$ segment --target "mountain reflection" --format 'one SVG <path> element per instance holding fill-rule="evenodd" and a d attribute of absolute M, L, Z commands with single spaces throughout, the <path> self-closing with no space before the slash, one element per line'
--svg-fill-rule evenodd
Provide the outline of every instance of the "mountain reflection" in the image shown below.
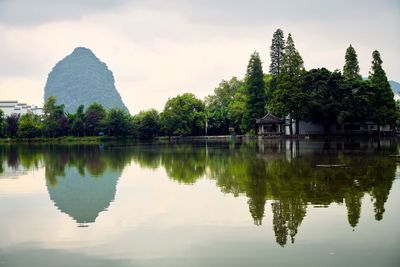
<path fill-rule="evenodd" d="M 59 179 L 57 186 L 51 185 L 48 179 L 47 181 L 47 188 L 51 199 L 59 210 L 71 216 L 75 221 L 81 225 L 94 222 L 98 216 L 99 213 L 107 209 L 112 201 L 114 200 L 117 181 L 120 175 L 120 172 L 108 171 L 104 172 L 99 178 L 93 178 L 82 175 L 78 169 L 73 167 L 67 167 L 63 179 Z"/>
<path fill-rule="evenodd" d="M 353 228 L 357 227 L 360 217 L 363 197 L 367 194 L 372 198 L 376 221 L 382 220 L 385 210 L 385 206 L 396 172 L 396 160 L 388 155 L 397 153 L 397 143 L 389 138 L 384 140 L 348 141 L 305 141 L 273 140 L 262 142 L 235 144 L 140 144 L 132 146 L 32 146 L 0 146 L 1 173 L 8 166 L 17 167 L 21 165 L 27 169 L 45 167 L 46 184 L 51 199 L 59 210 L 69 215 L 79 224 L 93 223 L 100 212 L 108 208 L 115 196 L 117 182 L 124 167 L 133 160 L 143 168 L 155 169 L 160 167 L 164 168 L 169 178 L 183 184 L 194 184 L 199 178 L 204 177 L 214 180 L 221 191 L 235 196 L 244 195 L 248 198 L 249 212 L 256 225 L 262 225 L 267 199 L 271 204 L 273 227 L 277 243 L 282 246 L 286 245 L 289 239 L 293 243 L 300 226 L 306 215 L 308 206 L 326 207 L 333 203 L 343 204 L 347 209 L 348 224 Z M 336 168 L 320 167 L 316 165 L 340 164 L 345 167 Z"/>

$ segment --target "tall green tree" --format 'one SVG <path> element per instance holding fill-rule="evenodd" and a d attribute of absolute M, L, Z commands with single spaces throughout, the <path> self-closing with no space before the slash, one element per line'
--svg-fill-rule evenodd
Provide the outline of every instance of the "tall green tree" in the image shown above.
<path fill-rule="evenodd" d="M 362 78 L 359 72 L 360 72 L 359 64 L 357 55 L 355 50 L 351 44 L 347 49 L 345 55 L 345 64 L 343 68 L 343 75 L 347 80 L 354 81 L 358 81 L 362 80 Z"/>
<path fill-rule="evenodd" d="M 30 113 L 28 113 L 21 116 L 19 122 L 18 132 L 18 136 L 25 138 L 28 138 L 29 140 L 34 137 L 37 137 L 41 135 L 42 127 L 40 116 Z"/>
<path fill-rule="evenodd" d="M 256 119 L 260 118 L 266 114 L 264 114 L 265 110 L 266 96 L 264 78 L 261 61 L 258 52 L 254 52 L 251 56 L 247 67 L 247 71 L 246 75 L 245 80 L 246 106 L 246 111 L 245 118 L 246 122 L 244 125 L 246 126 L 245 131 L 248 131 L 256 128 L 255 121 L 256 123 Z"/>
<path fill-rule="evenodd" d="M 281 29 L 277 29 L 274 33 L 273 35 L 272 42 L 270 49 L 270 56 L 271 62 L 269 70 L 272 75 L 277 75 L 277 77 L 280 73 L 284 51 L 285 42 L 284 38 L 284 34 L 282 30 Z"/>
<path fill-rule="evenodd" d="M 330 128 L 330 125 L 337 123 L 340 110 L 341 110 L 341 104 L 344 79 L 339 71 L 331 72 L 324 68 L 319 69 L 313 69 L 307 72 L 304 77 L 304 89 L 306 94 L 308 105 L 307 115 L 306 113 L 304 118 L 312 120 L 312 122 L 324 125 L 325 132 L 329 132 Z"/>
<path fill-rule="evenodd" d="M 165 134 L 169 136 L 177 136 L 184 135 L 182 136 L 193 135 L 200 135 L 204 133 L 205 121 L 205 107 L 203 102 L 195 97 L 192 93 L 184 93 L 168 100 L 161 115 L 161 122 L 162 128 Z"/>
<path fill-rule="evenodd" d="M 80 105 L 77 109 L 76 113 L 71 116 L 72 117 L 70 122 L 71 126 L 71 133 L 79 137 L 84 135 L 85 128 L 84 127 L 85 116 L 84 109 L 84 105 Z"/>
<path fill-rule="evenodd" d="M 105 121 L 105 126 L 110 136 L 125 136 L 129 135 L 133 133 L 133 125 L 131 117 L 128 113 L 123 110 L 115 108 L 108 110 L 107 115 Z"/>
<path fill-rule="evenodd" d="M 360 80 L 356 82 L 354 81 L 345 80 L 344 86 L 344 90 L 342 90 L 342 97 L 338 101 L 341 107 L 338 118 L 338 123 L 340 124 L 345 122 L 362 124 L 371 119 L 372 112 L 371 108 L 373 95 L 372 93 L 371 86 L 366 81 Z"/>
<path fill-rule="evenodd" d="M 373 57 L 371 70 L 369 74 L 369 83 L 372 88 L 373 92 L 373 96 L 371 105 L 371 109 L 373 112 L 372 120 L 379 125 L 389 124 L 394 125 L 397 119 L 396 104 L 394 99 L 394 95 L 392 91 L 385 72 L 382 67 L 382 60 L 379 52 L 376 49 L 371 56 Z"/>
<path fill-rule="evenodd" d="M 13 113 L 6 117 L 6 135 L 11 138 L 15 137 L 17 134 L 19 123 L 19 118 L 20 118 L 19 114 L 17 114 Z"/>
<path fill-rule="evenodd" d="M 46 101 L 43 107 L 44 116 L 43 117 L 43 123 L 44 127 L 43 129 L 46 136 L 54 137 L 55 136 L 66 135 L 68 132 L 68 120 L 65 114 L 64 109 L 64 105 L 56 105 L 56 97 L 50 96 Z"/>
<path fill-rule="evenodd" d="M 214 94 L 210 95 L 205 98 L 206 111 L 208 123 L 208 133 L 213 134 L 229 134 L 229 128 L 234 126 L 232 122 L 229 117 L 229 107 L 234 100 L 235 95 L 243 84 L 243 82 L 234 77 L 228 81 L 224 80 L 220 83 L 218 87 L 214 89 Z"/>
<path fill-rule="evenodd" d="M 247 110 L 246 106 L 247 100 L 247 95 L 246 93 L 244 84 L 242 84 L 242 85 L 234 95 L 232 101 L 228 106 L 228 117 L 232 127 L 235 129 L 235 133 L 245 133 L 246 130 L 248 126 L 247 127 L 247 122 L 245 119 L 245 115 Z"/>
<path fill-rule="evenodd" d="M 85 131 L 87 135 L 96 135 L 100 132 L 104 130 L 104 125 L 106 117 L 106 111 L 102 105 L 95 102 L 90 105 L 87 109 L 85 113 L 84 119 Z"/>
<path fill-rule="evenodd" d="M 149 109 L 151 110 L 141 111 L 136 115 L 134 116 L 133 121 L 134 127 L 136 131 L 137 135 L 140 139 L 150 139 L 155 137 L 159 134 L 160 130 L 160 115 L 157 110 L 153 109 Z"/>
<path fill-rule="evenodd" d="M 298 133 L 298 121 L 303 116 L 306 109 L 306 96 L 302 89 L 303 89 L 303 78 L 305 71 L 303 63 L 303 59 L 295 47 L 291 34 L 289 32 L 284 51 L 284 55 L 282 61 L 281 73 L 280 74 L 277 81 L 277 88 L 273 93 L 271 102 L 268 109 L 278 116 L 285 116 L 289 115 L 290 129 L 290 134 L 293 135 L 293 129 L 292 124 L 294 119 L 296 122 L 296 133 Z"/>

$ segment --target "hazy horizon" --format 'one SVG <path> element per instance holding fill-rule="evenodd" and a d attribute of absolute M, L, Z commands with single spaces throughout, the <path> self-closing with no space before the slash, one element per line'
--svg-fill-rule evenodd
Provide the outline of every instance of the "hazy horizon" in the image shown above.
<path fill-rule="evenodd" d="M 357 51 L 362 76 L 368 76 L 373 49 L 380 50 L 383 60 L 383 66 L 390 80 L 400 81 L 400 65 L 398 52 L 400 48 L 400 32 L 396 29 L 400 22 L 400 4 L 397 0 L 375 1 L 336 1 L 327 3 L 314 0 L 279 3 L 267 1 L 186 1 L 171 0 L 167 3 L 159 0 L 148 1 L 136 0 L 99 1 L 91 0 L 49 1 L 0 0 L 0 34 L 4 38 L 0 44 L 0 100 L 16 100 L 30 104 L 42 105 L 47 76 L 56 63 L 71 53 L 75 47 L 88 47 L 113 72 L 117 88 L 124 102 L 132 114 L 151 107 L 161 110 L 168 98 L 186 92 L 191 92 L 201 99 L 210 94 L 222 79 L 229 79 L 233 76 L 243 78 L 251 52 L 258 51 L 262 59 L 264 72 L 269 72 L 269 50 L 273 32 L 280 27 L 286 36 L 291 32 L 296 46 L 303 58 L 306 69 L 325 67 L 331 70 L 342 69 L 346 49 L 351 43 Z"/>

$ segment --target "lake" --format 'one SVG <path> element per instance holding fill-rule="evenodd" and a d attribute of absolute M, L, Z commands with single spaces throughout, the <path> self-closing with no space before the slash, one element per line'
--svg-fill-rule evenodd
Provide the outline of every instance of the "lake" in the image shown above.
<path fill-rule="evenodd" d="M 113 144 L 68 146 L 58 145 L 0 145 L 0 266 L 234 266 L 400 266 L 400 171 L 398 158 L 393 156 L 399 154 L 399 142 L 395 139 L 356 139 L 342 138 L 329 140 L 265 140 L 261 142 L 179 143 L 172 144 L 164 143 Z"/>

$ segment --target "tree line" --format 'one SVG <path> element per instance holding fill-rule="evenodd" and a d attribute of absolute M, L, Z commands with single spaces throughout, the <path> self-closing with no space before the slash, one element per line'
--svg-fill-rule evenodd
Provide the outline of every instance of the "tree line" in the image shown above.
<path fill-rule="evenodd" d="M 55 97 L 49 97 L 44 105 L 44 115 L 25 114 L 21 116 L 12 114 L 6 118 L 0 109 L 0 137 L 17 137 L 30 138 L 34 137 L 83 136 L 92 136 L 102 134 L 110 136 L 132 136 L 143 139 L 159 136 L 218 135 L 234 133 L 243 134 L 255 134 L 256 120 L 268 113 L 288 119 L 291 135 L 300 132 L 297 126 L 293 134 L 292 124 L 304 120 L 323 125 L 328 134 L 331 124 L 363 124 L 369 121 L 379 126 L 386 125 L 394 126 L 399 124 L 399 104 L 394 101 L 393 94 L 382 66 L 383 61 L 378 50 L 373 51 L 371 68 L 368 79 L 364 80 L 361 75 L 356 51 L 351 44 L 346 50 L 343 70 L 330 71 L 324 68 L 305 70 L 303 60 L 290 33 L 285 41 L 283 30 L 277 29 L 273 35 L 270 51 L 270 59 L 269 73 L 264 73 L 259 53 L 255 52 L 251 55 L 244 79 L 233 78 L 229 80 L 224 80 L 215 88 L 214 93 L 201 100 L 191 93 L 185 93 L 168 99 L 161 113 L 154 109 L 142 111 L 133 116 L 126 112 L 118 109 L 107 110 L 100 104 L 94 103 L 88 107 L 80 106 L 75 113 L 65 113 L 63 105 L 57 105 Z"/>
<path fill-rule="evenodd" d="M 123 136 L 136 136 L 142 138 L 153 138 L 159 131 L 159 113 L 155 110 L 145 111 L 133 116 L 123 110 L 114 108 L 107 110 L 100 104 L 94 103 L 85 109 L 84 105 L 80 105 L 75 113 L 65 113 L 63 104 L 60 105 L 56 104 L 56 98 L 51 96 L 46 101 L 43 108 L 43 115 L 28 113 L 22 115 L 14 114 L 5 117 L 3 112 L 0 109 L 0 137 L 19 138 L 50 137 L 73 136 L 81 137 L 84 136 L 95 136 L 102 135 L 122 137 Z"/>
<path fill-rule="evenodd" d="M 381 54 L 376 50 L 372 52 L 371 69 L 367 80 L 361 77 L 357 53 L 351 44 L 345 52 L 345 61 L 342 73 L 340 70 L 330 71 L 324 68 L 305 70 L 303 60 L 299 52 L 296 48 L 291 33 L 285 41 L 283 30 L 277 29 L 273 35 L 270 51 L 271 62 L 268 73 L 263 72 L 259 54 L 255 51 L 251 56 L 245 77 L 242 81 L 234 77 L 228 81 L 222 81 L 213 94 L 206 98 L 206 113 L 210 119 L 209 122 L 210 132 L 216 134 L 227 134 L 230 129 L 240 133 L 255 132 L 255 120 L 268 113 L 287 119 L 290 125 L 290 133 L 294 135 L 292 124 L 295 123 L 295 133 L 299 133 L 298 120 L 304 120 L 323 125 L 326 132 L 329 132 L 329 126 L 333 124 L 341 125 L 345 123 L 352 124 L 363 124 L 367 122 L 373 123 L 379 126 L 386 125 L 395 126 L 399 124 L 399 103 L 395 102 L 393 93 L 382 65 Z"/>

